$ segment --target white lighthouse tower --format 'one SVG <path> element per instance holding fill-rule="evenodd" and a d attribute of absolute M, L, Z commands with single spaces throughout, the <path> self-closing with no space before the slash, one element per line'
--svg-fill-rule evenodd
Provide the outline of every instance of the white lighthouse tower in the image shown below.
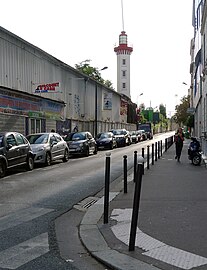
<path fill-rule="evenodd" d="M 116 52 L 117 58 L 117 92 L 121 94 L 123 94 L 127 96 L 131 99 L 130 90 L 130 56 L 133 50 L 133 48 L 128 46 L 127 37 L 127 35 L 125 31 L 123 30 L 119 36 L 119 46 L 115 47 L 114 50 Z"/>

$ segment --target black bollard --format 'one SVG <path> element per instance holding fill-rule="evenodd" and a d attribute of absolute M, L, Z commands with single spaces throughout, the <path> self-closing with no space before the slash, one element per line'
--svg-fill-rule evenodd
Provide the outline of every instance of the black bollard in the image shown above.
<path fill-rule="evenodd" d="M 137 228 L 138 218 L 139 208 L 140 198 L 141 188 L 142 178 L 143 164 L 141 164 L 139 163 L 137 167 L 136 179 L 135 184 L 134 197 L 132 213 L 131 228 L 130 232 L 129 247 L 129 251 L 134 251 L 135 247 L 136 232 Z"/>
<path fill-rule="evenodd" d="M 152 144 L 152 155 L 151 153 L 152 157 L 152 165 L 154 165 L 154 144 Z"/>
<path fill-rule="evenodd" d="M 168 148 L 167 145 L 167 138 L 165 138 L 165 152 L 166 152 Z"/>
<path fill-rule="evenodd" d="M 124 158 L 123 162 L 124 172 L 124 193 L 127 193 L 127 155 L 124 155 L 123 158 Z"/>
<path fill-rule="evenodd" d="M 137 151 L 134 151 L 134 183 L 136 178 L 136 174 L 137 160 Z"/>
<path fill-rule="evenodd" d="M 107 224 L 108 222 L 109 203 L 109 193 L 110 177 L 110 157 L 111 153 L 107 153 L 106 155 L 106 159 L 105 176 L 105 184 L 104 201 L 104 224 Z"/>
<path fill-rule="evenodd" d="M 147 169 L 149 169 L 150 157 L 149 148 L 150 146 L 148 144 L 147 149 Z"/>
<path fill-rule="evenodd" d="M 144 175 L 144 153 L 145 149 L 143 148 L 142 149 L 143 164 L 143 170 L 142 174 Z"/>
<path fill-rule="evenodd" d="M 160 159 L 160 141 L 158 141 L 158 152 L 157 150 L 158 154 L 158 159 Z"/>
<path fill-rule="evenodd" d="M 157 161 L 157 142 L 155 142 L 155 161 Z"/>
<path fill-rule="evenodd" d="M 160 142 L 160 156 L 162 156 L 162 149 L 163 145 L 162 144 L 162 139 Z"/>

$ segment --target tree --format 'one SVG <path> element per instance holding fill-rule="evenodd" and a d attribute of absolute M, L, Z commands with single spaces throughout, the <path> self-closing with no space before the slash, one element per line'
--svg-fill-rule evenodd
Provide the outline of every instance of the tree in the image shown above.
<path fill-rule="evenodd" d="M 75 68 L 82 73 L 87 75 L 87 76 L 91 77 L 95 80 L 99 82 L 112 89 L 114 89 L 111 81 L 110 80 L 106 80 L 106 82 L 101 76 L 101 74 L 98 68 L 92 67 L 90 64 L 91 60 L 86 60 L 79 63 L 80 64 L 75 64 Z"/>
<path fill-rule="evenodd" d="M 166 117 L 166 107 L 162 104 L 159 105 L 159 110 L 161 114 L 162 114 L 165 119 Z"/>
<path fill-rule="evenodd" d="M 181 99 L 181 103 L 175 107 L 176 112 L 173 118 L 174 118 L 175 122 L 179 124 L 179 125 L 186 124 L 189 114 L 188 112 L 187 114 L 187 110 L 190 106 L 190 96 L 185 96 Z"/>

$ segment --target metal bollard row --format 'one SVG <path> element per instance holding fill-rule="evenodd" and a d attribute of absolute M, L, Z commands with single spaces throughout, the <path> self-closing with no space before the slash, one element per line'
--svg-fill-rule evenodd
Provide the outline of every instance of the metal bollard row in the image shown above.
<path fill-rule="evenodd" d="M 104 221 L 104 224 L 108 223 L 109 209 L 109 200 L 110 178 L 110 159 L 111 153 L 106 153 L 105 177 L 104 203 L 104 213 L 103 217 Z M 142 175 L 144 175 L 144 170 L 145 150 L 143 147 L 142 150 L 141 156 L 138 157 L 137 151 L 134 151 L 134 178 L 135 186 L 137 185 L 139 186 L 134 188 L 137 189 L 138 194 L 140 194 Z M 162 140 L 152 144 L 151 151 L 151 164 L 154 165 L 154 161 L 156 161 L 162 156 L 163 148 Z M 123 156 L 124 179 L 124 193 L 127 193 L 127 155 Z M 174 140 L 174 136 L 165 139 L 165 145 L 164 147 L 165 151 L 173 144 Z M 148 144 L 147 149 L 147 169 L 151 168 L 150 167 L 150 147 Z M 134 249 L 133 248 L 133 239 L 131 239 L 130 250 Z M 136 182 L 138 181 L 139 183 Z"/>

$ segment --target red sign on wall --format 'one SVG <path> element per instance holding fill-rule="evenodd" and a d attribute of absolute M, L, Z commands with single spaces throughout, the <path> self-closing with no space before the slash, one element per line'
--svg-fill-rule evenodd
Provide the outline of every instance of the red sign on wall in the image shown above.
<path fill-rule="evenodd" d="M 41 84 L 37 86 L 36 90 L 35 88 L 35 93 L 46 93 L 51 92 L 55 93 L 56 92 L 60 92 L 59 87 L 60 87 L 60 83 L 58 82 L 55 83 Z"/>

